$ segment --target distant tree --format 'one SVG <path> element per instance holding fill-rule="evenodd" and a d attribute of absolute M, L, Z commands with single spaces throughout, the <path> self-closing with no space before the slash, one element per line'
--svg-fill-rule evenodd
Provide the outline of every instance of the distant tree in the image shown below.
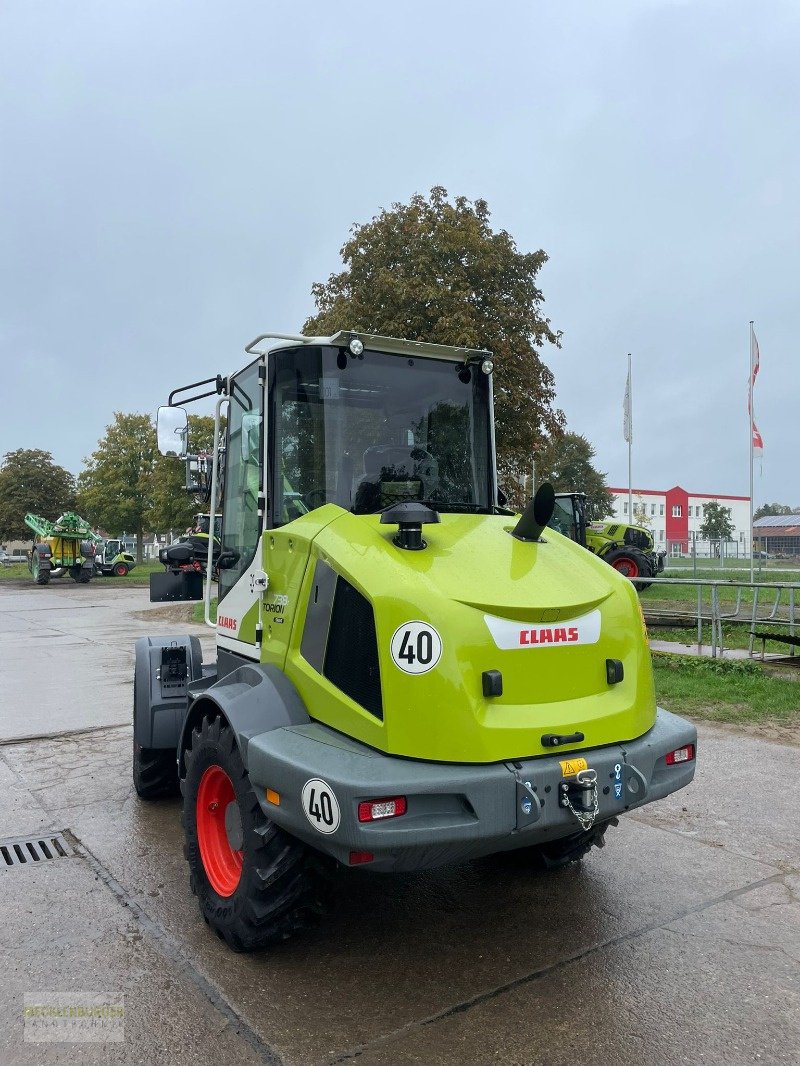
<path fill-rule="evenodd" d="M 143 533 L 149 524 L 153 483 L 153 474 L 156 451 L 155 431 L 149 415 L 116 413 L 113 423 L 108 426 L 96 449 L 86 462 L 86 467 L 79 477 L 78 488 L 78 504 L 82 514 L 94 524 L 101 526 L 114 535 L 129 530 L 137 535 L 137 559 L 142 562 Z"/>
<path fill-rule="evenodd" d="M 700 534 L 703 539 L 710 540 L 727 540 L 731 538 L 735 528 L 731 520 L 731 509 L 720 505 L 716 500 L 703 505 L 703 521 L 700 527 Z"/>
<path fill-rule="evenodd" d="M 24 522 L 26 512 L 32 512 L 52 521 L 75 505 L 75 485 L 73 475 L 54 462 L 51 452 L 38 449 L 18 449 L 5 454 L 0 471 L 0 540 L 32 540 L 34 535 Z"/>
<path fill-rule="evenodd" d="M 613 513 L 613 496 L 606 486 L 606 474 L 598 471 L 593 464 L 596 452 L 586 437 L 574 432 L 568 431 L 550 438 L 547 443 L 536 450 L 536 479 L 538 484 L 550 480 L 557 492 L 585 492 L 592 507 L 592 516 L 597 521 Z"/>
<path fill-rule="evenodd" d="M 530 470 L 534 445 L 562 432 L 565 416 L 555 408 L 555 379 L 539 353 L 545 343 L 560 347 L 560 338 L 542 313 L 543 296 L 537 285 L 538 274 L 548 257 L 543 250 L 522 254 L 507 231 L 491 229 L 489 207 L 483 199 L 472 202 L 460 195 L 451 201 L 444 187 L 433 187 L 428 198 L 415 194 L 407 204 L 395 203 L 363 225 L 355 225 L 341 251 L 344 270 L 311 287 L 318 311 L 302 327 L 307 335 L 325 335 L 347 329 L 451 345 L 492 350 L 495 363 L 496 432 L 501 479 L 511 491 Z"/>
<path fill-rule="evenodd" d="M 633 513 L 632 518 L 632 523 L 638 526 L 649 528 L 651 524 L 650 516 L 648 514 L 646 502 L 638 495 L 633 502 L 632 509 Z"/>
<path fill-rule="evenodd" d="M 201 507 L 205 509 L 206 505 L 199 496 L 192 495 L 186 491 L 186 467 L 183 461 L 173 457 L 166 457 L 156 454 L 154 460 L 152 483 L 151 504 L 146 520 L 152 529 L 162 531 L 183 531 L 188 528 L 194 515 Z M 189 415 L 189 450 L 191 454 L 211 454 L 213 448 L 214 430 L 214 419 L 210 416 Z"/>
<path fill-rule="evenodd" d="M 796 514 L 800 513 L 800 508 L 776 503 L 768 503 L 762 505 L 755 511 L 753 516 L 754 520 L 764 517 L 771 516 L 778 516 Z"/>

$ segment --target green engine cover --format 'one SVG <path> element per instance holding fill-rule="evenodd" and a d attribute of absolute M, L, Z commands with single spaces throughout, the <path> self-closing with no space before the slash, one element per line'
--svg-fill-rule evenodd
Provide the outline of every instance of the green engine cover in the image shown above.
<path fill-rule="evenodd" d="M 380 515 L 358 516 L 329 503 L 263 536 L 263 566 L 270 579 L 265 601 L 262 659 L 279 665 L 298 688 L 312 717 L 343 733 L 393 755 L 447 762 L 491 762 L 551 753 L 542 736 L 584 733 L 584 739 L 567 744 L 569 751 L 634 739 L 649 730 L 655 722 L 656 708 L 650 653 L 636 591 L 629 581 L 569 539 L 549 528 L 541 542 L 520 542 L 510 535 L 515 520 L 501 516 L 442 514 L 440 524 L 424 526 L 425 550 L 408 552 L 392 543 L 396 528 L 380 524 Z M 318 560 L 349 585 L 348 596 L 364 597 L 374 613 L 382 718 L 327 677 L 320 661 L 310 662 L 304 636 L 310 605 L 319 599 Z M 342 633 L 323 632 L 321 639 L 337 638 L 338 650 L 357 664 L 375 651 L 341 611 L 331 613 L 329 625 L 340 624 Z M 494 670 L 502 675 L 502 695 L 484 695 L 485 675 Z M 611 684 L 606 660 L 620 662 L 625 676 Z"/>

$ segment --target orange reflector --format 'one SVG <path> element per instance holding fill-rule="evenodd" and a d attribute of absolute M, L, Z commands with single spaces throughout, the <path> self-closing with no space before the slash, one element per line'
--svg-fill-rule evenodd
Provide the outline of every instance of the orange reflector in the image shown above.
<path fill-rule="evenodd" d="M 275 805 L 280 805 L 281 799 L 280 794 L 271 788 L 267 788 L 265 793 L 267 801 Z"/>
<path fill-rule="evenodd" d="M 667 754 L 665 760 L 667 765 L 674 765 L 690 761 L 695 758 L 695 752 L 694 745 L 688 744 Z"/>
<path fill-rule="evenodd" d="M 400 797 L 386 798 L 360 802 L 358 808 L 358 817 L 360 822 L 366 822 L 401 816 L 406 813 L 407 803 L 405 795 Z"/>
<path fill-rule="evenodd" d="M 356 865 L 366 863 L 373 861 L 374 857 L 373 853 L 366 851 L 350 851 L 349 856 L 349 861 L 350 865 Z"/>

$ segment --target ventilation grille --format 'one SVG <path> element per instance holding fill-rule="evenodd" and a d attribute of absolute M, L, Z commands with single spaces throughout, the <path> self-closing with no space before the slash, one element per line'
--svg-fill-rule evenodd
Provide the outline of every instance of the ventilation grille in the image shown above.
<path fill-rule="evenodd" d="M 353 700 L 376 717 L 382 720 L 383 714 L 376 631 L 372 604 L 340 575 L 337 580 L 329 628 L 323 671 L 323 675 Z"/>
<path fill-rule="evenodd" d="M 48 860 L 68 857 L 75 854 L 61 833 L 0 841 L 0 869 L 34 864 Z"/>

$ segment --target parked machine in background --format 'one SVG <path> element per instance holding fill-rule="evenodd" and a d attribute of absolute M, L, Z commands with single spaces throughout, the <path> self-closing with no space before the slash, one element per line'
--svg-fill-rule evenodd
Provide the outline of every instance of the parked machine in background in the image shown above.
<path fill-rule="evenodd" d="M 34 514 L 26 514 L 24 522 L 38 536 L 31 552 L 29 567 L 36 584 L 47 585 L 52 577 L 59 577 L 67 573 L 78 583 L 88 583 L 94 575 L 97 544 L 103 539 L 93 532 L 89 523 L 73 512 L 65 512 L 54 522 Z"/>
<path fill-rule="evenodd" d="M 95 561 L 96 570 L 99 575 L 125 577 L 136 565 L 135 557 L 130 553 L 124 550 L 124 545 L 120 539 L 99 540 Z"/>
<path fill-rule="evenodd" d="M 556 493 L 556 504 L 550 526 L 586 548 L 628 578 L 641 578 L 654 577 L 663 572 L 666 551 L 655 551 L 655 543 L 651 532 L 645 528 L 613 520 L 589 521 L 589 506 L 585 493 Z M 646 583 L 637 580 L 636 587 L 640 590 L 648 587 Z"/>

